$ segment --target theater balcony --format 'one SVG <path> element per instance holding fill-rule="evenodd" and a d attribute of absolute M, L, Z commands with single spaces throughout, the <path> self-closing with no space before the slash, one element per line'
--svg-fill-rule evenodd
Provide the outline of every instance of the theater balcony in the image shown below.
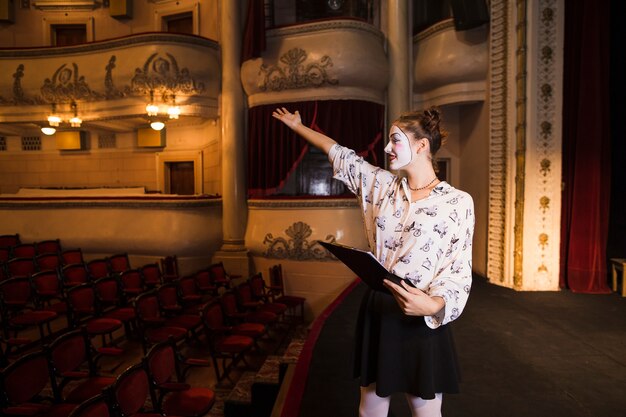
<path fill-rule="evenodd" d="M 266 104 L 291 102 L 306 100 L 361 100 L 384 104 L 388 75 L 388 65 L 384 45 L 384 36 L 381 31 L 371 24 L 360 20 L 343 18 L 301 23 L 268 30 L 266 34 L 266 48 L 261 57 L 247 60 L 243 63 L 241 71 L 242 82 L 248 97 L 248 103 L 250 107 Z"/>
<path fill-rule="evenodd" d="M 486 100 L 486 93 L 488 66 L 488 27 L 484 25 L 473 29 L 460 31 L 455 30 L 453 19 L 447 19 L 433 25 L 418 33 L 413 39 L 414 68 L 413 77 L 413 104 L 415 108 L 424 108 L 433 105 L 455 105 Z"/>
<path fill-rule="evenodd" d="M 128 132 L 146 126 L 157 118 L 168 117 L 167 110 L 178 106 L 178 110 L 188 120 L 217 118 L 220 74 L 219 49 L 217 42 L 198 36 L 167 33 L 144 33 L 125 37 L 65 47 L 18 48 L 0 50 L 0 107 L 0 134 L 17 136 L 38 133 L 40 128 L 49 126 L 49 116 L 58 116 L 61 120 L 57 129 L 76 128 L 115 132 Z M 159 107 L 159 115 L 148 116 L 146 106 L 151 103 Z M 72 117 L 78 117 L 82 122 L 69 124 Z"/>

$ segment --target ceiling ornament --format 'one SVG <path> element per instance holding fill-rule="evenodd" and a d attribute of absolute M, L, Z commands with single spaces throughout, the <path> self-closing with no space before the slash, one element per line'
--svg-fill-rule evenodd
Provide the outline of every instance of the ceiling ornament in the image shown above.
<path fill-rule="evenodd" d="M 280 61 L 284 66 L 275 65 L 267 66 L 265 64 L 261 65 L 259 75 L 264 74 L 259 87 L 262 91 L 280 91 L 289 89 L 310 88 L 316 88 L 326 84 L 333 85 L 337 85 L 340 81 L 330 78 L 326 70 L 333 65 L 332 60 L 329 56 L 325 55 L 317 62 L 311 62 L 305 65 L 307 58 L 307 53 L 303 49 L 297 48 L 293 48 L 280 57 Z"/>

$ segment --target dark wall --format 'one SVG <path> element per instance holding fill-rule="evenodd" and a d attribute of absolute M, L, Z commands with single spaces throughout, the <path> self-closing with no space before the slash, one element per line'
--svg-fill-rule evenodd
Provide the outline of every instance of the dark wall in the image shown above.
<path fill-rule="evenodd" d="M 611 0 L 611 23 L 610 30 L 611 36 L 610 79 L 611 91 L 610 95 L 611 137 L 611 200 L 607 254 L 607 258 L 619 257 L 626 258 L 626 117 L 626 55 L 621 45 L 626 37 L 625 13 L 623 11 L 623 0 Z"/>

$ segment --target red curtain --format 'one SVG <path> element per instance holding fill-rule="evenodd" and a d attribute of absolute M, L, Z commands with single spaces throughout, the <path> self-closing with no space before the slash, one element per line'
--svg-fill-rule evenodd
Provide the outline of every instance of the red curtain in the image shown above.
<path fill-rule="evenodd" d="M 248 155 L 248 189 L 251 197 L 262 197 L 271 195 L 281 188 L 309 149 L 306 142 L 283 124 L 272 117 L 272 112 L 280 105 L 272 104 L 253 107 L 249 109 Z M 352 100 L 331 100 L 325 101 L 296 102 L 283 105 L 292 112 L 298 110 L 304 124 L 332 138 L 342 145 L 349 147 L 375 165 L 382 164 L 384 117 L 384 106 L 371 102 Z"/>
<path fill-rule="evenodd" d="M 606 249 L 608 232 L 610 179 L 609 54 L 610 4 L 608 0 L 582 0 L 567 3 L 565 9 L 564 91 L 563 104 L 563 181 L 565 185 L 563 192 L 561 239 L 561 269 L 560 286 L 576 292 L 599 293 L 610 292 L 607 283 L 607 268 Z"/>
<path fill-rule="evenodd" d="M 264 0 L 248 0 L 248 9 L 243 39 L 242 42 L 242 54 L 241 61 L 243 62 L 250 59 L 260 57 L 262 52 L 266 49 L 265 22 L 264 7 Z"/>

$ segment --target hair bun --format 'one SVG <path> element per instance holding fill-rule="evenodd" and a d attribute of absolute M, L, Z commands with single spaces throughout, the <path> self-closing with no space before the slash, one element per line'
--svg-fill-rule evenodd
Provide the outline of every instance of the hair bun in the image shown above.
<path fill-rule="evenodd" d="M 432 107 L 424 111 L 424 115 L 426 116 L 426 120 L 424 120 L 424 128 L 429 132 L 434 132 L 438 131 L 441 117 L 440 111 L 436 107 Z"/>

